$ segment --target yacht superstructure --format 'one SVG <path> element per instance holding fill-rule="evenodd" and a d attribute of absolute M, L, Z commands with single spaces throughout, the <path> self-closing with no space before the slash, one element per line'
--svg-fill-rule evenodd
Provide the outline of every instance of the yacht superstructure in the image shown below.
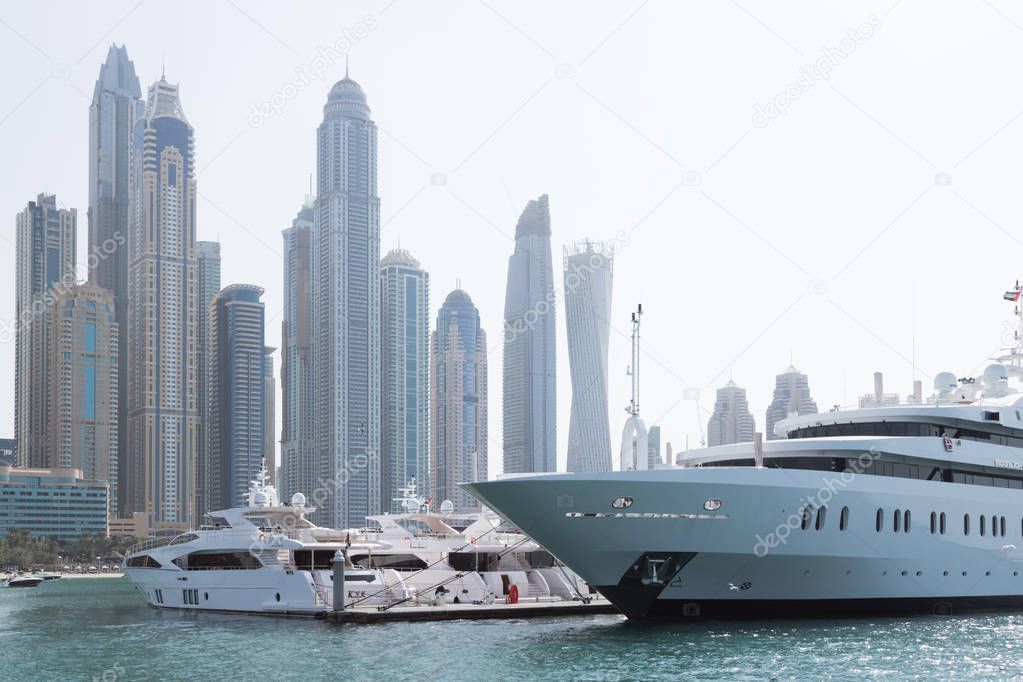
<path fill-rule="evenodd" d="M 1023 375 L 1015 348 L 975 379 L 939 373 L 933 397 L 925 404 L 873 407 L 793 417 L 778 423 L 777 432 L 788 439 L 705 448 L 680 453 L 673 468 L 588 474 L 550 475 L 468 484 L 468 489 L 550 550 L 631 618 L 770 617 L 888 612 L 951 613 L 958 610 L 1023 609 L 1023 395 L 1014 384 Z"/>

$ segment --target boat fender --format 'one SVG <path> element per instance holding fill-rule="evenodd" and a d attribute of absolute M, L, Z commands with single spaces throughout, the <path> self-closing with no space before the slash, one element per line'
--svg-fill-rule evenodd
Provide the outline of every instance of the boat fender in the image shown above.
<path fill-rule="evenodd" d="M 519 597 L 519 593 L 517 585 L 514 584 L 510 586 L 507 598 L 507 604 L 517 604 Z"/>

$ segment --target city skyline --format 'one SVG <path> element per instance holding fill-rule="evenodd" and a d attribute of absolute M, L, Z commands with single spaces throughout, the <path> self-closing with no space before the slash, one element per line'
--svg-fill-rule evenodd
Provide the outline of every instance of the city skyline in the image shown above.
<path fill-rule="evenodd" d="M 798 102 L 792 115 L 773 120 L 765 128 L 756 128 L 749 122 L 752 101 L 769 99 L 769 94 L 742 76 L 733 85 L 741 100 L 720 100 L 720 116 L 679 110 L 672 99 L 664 99 L 653 84 L 661 62 L 642 50 L 626 54 L 620 49 L 646 33 L 659 31 L 652 18 L 666 15 L 672 10 L 644 8 L 582 67 L 579 63 L 628 13 L 599 5 L 571 40 L 534 34 L 543 23 L 535 8 L 525 5 L 507 18 L 554 51 L 562 62 L 576 65 L 574 77 L 555 79 L 477 153 L 466 167 L 473 172 L 450 173 L 476 145 L 484 140 L 556 71 L 539 50 L 494 17 L 480 28 L 489 40 L 524 58 L 519 69 L 505 71 L 488 58 L 485 67 L 488 77 L 477 82 L 503 81 L 504 87 L 486 89 L 487 95 L 467 102 L 478 125 L 459 117 L 458 124 L 467 123 L 462 137 L 446 138 L 460 140 L 447 154 L 404 113 L 415 108 L 406 105 L 423 95 L 423 89 L 407 82 L 415 79 L 430 82 L 407 52 L 398 51 L 389 62 L 384 53 L 408 35 L 396 19 L 405 16 L 395 8 L 379 15 L 382 6 L 370 3 L 359 7 L 376 15 L 379 26 L 351 49 L 353 66 L 375 94 L 379 115 L 387 117 L 385 128 L 395 137 L 382 136 L 381 147 L 395 176 L 387 181 L 391 187 L 383 192 L 384 221 L 393 216 L 385 246 L 392 247 L 400 236 L 448 287 L 458 275 L 473 292 L 492 340 L 498 338 L 504 282 L 489 283 L 487 270 L 500 269 L 502 257 L 479 259 L 479 263 L 453 265 L 438 257 L 438 247 L 423 243 L 430 232 L 421 225 L 439 225 L 443 230 L 472 229 L 488 245 L 482 250 L 507 253 L 508 242 L 484 220 L 449 195 L 449 190 L 506 232 L 525 199 L 547 190 L 557 201 L 568 241 L 589 234 L 608 237 L 618 225 L 627 231 L 642 219 L 635 244 L 621 258 L 613 322 L 621 329 L 625 312 L 641 299 L 647 309 L 646 332 L 650 356 L 666 367 L 663 378 L 648 373 L 644 386 L 645 415 L 652 419 L 668 412 L 659 422 L 665 427 L 665 438 L 679 444 L 686 433 L 693 441 L 712 401 L 714 389 L 733 363 L 736 376 L 744 376 L 754 414 L 762 415 L 768 404 L 777 356 L 787 355 L 793 339 L 798 337 L 800 365 L 813 373 L 820 404 L 855 403 L 856 397 L 870 390 L 871 371 L 884 369 L 890 386 L 906 395 L 913 379 L 910 318 L 866 305 L 867 298 L 885 295 L 876 282 L 862 281 L 864 259 L 857 260 L 845 274 L 835 276 L 857 252 L 869 246 L 869 257 L 881 260 L 877 267 L 896 274 L 885 284 L 908 290 L 918 281 L 916 301 L 917 375 L 928 386 L 935 371 L 949 369 L 963 375 L 973 370 L 995 345 L 1004 310 L 969 288 L 940 285 L 923 297 L 923 262 L 935 262 L 934 243 L 955 242 L 955 232 L 944 232 L 925 246 L 918 263 L 892 263 L 892 256 L 919 242 L 922 226 L 943 222 L 937 218 L 948 209 L 945 200 L 957 208 L 955 224 L 967 225 L 993 242 L 1005 238 L 992 224 L 950 192 L 956 191 L 1000 225 L 1011 224 L 1013 208 L 991 204 L 991 196 L 977 191 L 974 176 L 999 157 L 998 150 L 1016 134 L 1014 125 L 999 133 L 999 145 L 988 144 L 951 173 L 956 179 L 952 186 L 938 185 L 930 169 L 918 191 L 910 191 L 908 180 L 883 191 L 871 207 L 859 205 L 854 213 L 823 229 L 830 240 L 803 240 L 783 226 L 799 221 L 775 219 L 779 205 L 767 195 L 786 196 L 802 217 L 829 215 L 824 197 L 834 198 L 839 182 L 795 198 L 774 184 L 776 175 L 760 166 L 750 166 L 748 184 L 736 188 L 738 195 L 720 191 L 736 178 L 736 169 L 763 145 L 794 144 L 801 154 L 816 157 L 813 150 L 785 137 L 796 119 L 805 124 L 807 112 L 827 111 L 828 117 L 853 131 L 850 139 L 867 141 L 871 151 L 891 160 L 886 172 L 894 168 L 915 172 L 919 159 L 878 128 L 871 130 L 869 120 L 825 84 Z M 285 83 L 295 66 L 308 64 L 319 46 L 328 46 L 339 31 L 320 27 L 306 34 L 281 13 L 265 7 L 252 16 L 274 30 L 296 53 L 289 52 L 229 6 L 215 16 L 235 25 L 252 40 L 266 40 L 268 56 L 275 54 L 280 67 L 264 69 L 259 79 L 240 74 L 231 83 L 205 77 L 202 66 L 215 62 L 220 53 L 203 53 L 201 61 L 168 43 L 152 42 L 153 9 L 144 5 L 104 41 L 99 39 L 122 17 L 115 9 L 92 8 L 93 22 L 82 22 L 82 36 L 50 36 L 32 31 L 28 10 L 12 10 L 9 22 L 31 41 L 41 46 L 52 58 L 48 61 L 14 36 L 5 49 L 25 62 L 25 73 L 12 73 L 12 88 L 4 112 L 8 112 L 39 83 L 27 79 L 40 70 L 39 79 L 48 75 L 52 63 L 73 65 L 67 78 L 57 69 L 49 82 L 5 122 L 6 139 L 17 147 L 16 131 L 37 116 L 50 124 L 55 141 L 42 144 L 60 144 L 61 154 L 45 154 L 48 159 L 66 159 L 65 167 L 45 176 L 40 172 L 15 178 L 11 192 L 22 186 L 15 199 L 4 204 L 16 210 L 41 189 L 54 190 L 66 205 L 76 207 L 83 215 L 89 202 L 82 176 L 88 144 L 84 116 L 69 133 L 60 132 L 53 116 L 88 104 L 68 83 L 90 94 L 109 42 L 126 43 L 143 82 L 159 75 L 163 53 L 169 68 L 188 81 L 190 114 L 198 107 L 206 122 L 199 126 L 201 163 L 209 162 L 201 202 L 204 234 L 212 238 L 225 234 L 236 247 L 230 251 L 244 255 L 247 246 L 271 255 L 258 241 L 263 240 L 280 250 L 269 223 L 284 225 L 294 212 L 294 197 L 301 194 L 312 166 L 308 146 L 309 128 L 317 119 L 305 113 L 320 108 L 324 91 L 343 73 L 343 60 L 334 60 L 321 79 L 311 79 L 309 87 L 256 127 L 246 125 L 252 104 L 259 105 L 279 90 L 266 86 L 267 81 Z M 568 167 L 555 156 L 549 169 L 539 168 L 526 180 L 519 157 L 535 157 L 535 150 L 551 141 L 537 122 L 539 113 L 551 112 L 563 104 L 574 115 L 582 111 L 584 138 L 615 140 L 613 147 L 602 152 L 620 163 L 649 162 L 647 189 L 625 180 L 635 202 L 585 202 L 577 187 L 559 179 Z M 724 302 L 741 300 L 739 282 L 711 280 L 700 263 L 688 264 L 678 273 L 680 290 L 707 294 L 688 300 L 684 312 L 673 306 L 671 297 L 642 287 L 642 267 L 666 268 L 672 265 L 659 255 L 679 250 L 680 241 L 671 238 L 681 225 L 696 226 L 704 243 L 699 260 L 721 264 L 731 257 L 751 277 L 761 281 L 771 305 L 754 307 L 737 316 L 712 317 Z M 987 118 L 961 110 L 965 121 L 948 140 L 922 129 L 910 143 L 945 171 L 1009 121 L 1014 109 L 1009 93 L 991 92 Z M 229 179 L 238 178 L 247 158 L 263 149 L 272 149 L 283 167 L 296 168 L 295 192 L 273 201 L 265 178 L 245 176 L 251 186 L 236 191 L 229 187 Z M 799 65 L 783 63 L 786 48 L 755 22 L 731 8 L 708 20 L 727 21 L 737 37 L 768 50 L 762 69 L 769 70 L 779 88 L 785 83 L 781 75 Z M 902 137 L 912 128 L 860 89 L 860 67 L 843 71 L 843 82 L 832 82 L 855 102 Z M 976 315 L 989 324 L 978 324 L 956 339 L 946 339 L 936 320 L 941 319 L 941 306 L 981 306 Z M 612 431 L 621 423 L 620 405 L 624 396 L 622 338 L 614 332 L 609 365 Z M 666 341 L 698 321 L 713 319 L 720 328 L 717 344 L 698 339 L 681 356 Z M 483 65 L 459 67 L 451 52 L 464 43 L 457 41 L 437 52 L 436 61 L 450 77 L 450 83 L 441 83 L 446 95 L 453 95 L 456 82 L 466 82 Z M 813 33 L 785 37 L 805 51 L 809 36 L 842 35 L 845 26 L 856 25 L 863 17 L 847 9 L 829 16 Z M 834 367 L 823 350 L 832 346 L 834 329 L 866 348 L 845 370 Z M 882 56 L 903 63 L 886 30 L 871 39 L 869 51 L 857 52 L 854 59 L 868 65 Z M 260 281 L 253 273 L 269 272 L 265 260 L 236 257 L 229 267 L 232 281 Z M 665 174 L 681 172 L 657 147 L 680 159 L 697 175 L 669 196 L 679 179 L 661 182 Z M 653 110 L 662 106 L 666 118 L 684 121 L 708 133 L 690 142 L 682 129 L 676 135 Z M 972 27 L 1004 39 L 1003 29 L 1015 30 L 995 14 Z M 927 186 L 932 189 L 875 244 L 871 240 Z M 579 181 L 596 183 L 587 191 L 605 194 L 609 187 L 576 162 L 570 167 L 579 173 Z M 1004 264 L 990 267 L 976 288 L 986 290 L 1012 267 Z M 428 185 L 426 190 L 399 212 L 429 178 L 428 171 L 448 173 L 448 185 Z M 365 15 L 340 11 L 332 15 L 336 26 L 355 27 Z M 279 316 L 281 298 L 279 284 L 267 292 L 268 317 Z M 576 86 L 581 86 L 657 144 L 650 144 Z M 558 410 L 561 428 L 559 454 L 563 457 L 569 401 L 562 400 Z M 751 265 L 748 258 L 725 249 L 730 242 L 740 244 L 763 263 Z M 761 235 L 778 250 L 748 232 L 710 199 Z M 844 186 L 855 186 L 862 177 L 840 169 Z M 777 250 L 811 271 L 807 277 L 786 263 Z M 559 394 L 568 395 L 567 371 L 559 372 Z M 402 148 L 397 139 L 429 162 L 428 169 Z M 750 133 L 711 170 L 707 169 L 745 133 Z M 493 188 L 471 183 L 469 175 L 489 178 Z M 547 120 L 551 130 L 564 130 L 564 117 Z M 491 362 L 492 382 L 500 380 L 500 361 Z M 781 10 L 773 19 L 784 27 L 792 18 Z M 692 87 L 701 83 L 702 76 L 687 73 L 685 79 Z M 437 124 L 435 112 L 426 112 L 422 126 Z M 838 141 L 843 154 L 857 155 L 854 146 Z M 579 151 L 571 135 L 565 140 L 566 150 Z M 808 267 L 818 253 L 823 259 L 821 267 Z M 649 114 L 632 102 L 651 103 Z M 500 439 L 500 425 L 493 424 L 492 437 Z M 712 281 L 721 287 L 711 293 L 705 285 Z M 855 297 L 849 293 L 854 282 L 861 291 Z M 86 239 L 79 238 L 80 263 Z M 5 318 L 15 318 L 10 301 Z M 393 67 L 399 62 L 408 67 L 406 73 Z M 306 147 L 296 156 L 288 147 Z M 617 92 L 610 83 L 628 84 Z M 807 194 L 823 197 L 806 203 Z M 79 66 L 74 62 L 93 48 Z M 243 130 L 244 134 L 232 146 L 228 144 Z M 551 17 L 552 29 L 563 18 Z M 166 17 L 176 25 L 185 18 Z M 892 30 L 905 31 L 904 26 L 891 24 Z M 798 175 L 812 186 L 814 178 Z M 927 42 L 928 49 L 938 50 L 940 46 Z M 721 76 L 719 64 L 714 66 L 716 78 Z M 522 146 L 523 154 L 515 154 L 515 146 Z M 970 258 L 981 258 L 983 254 L 971 252 Z M 681 395 L 700 396 L 679 401 Z M 703 408 L 703 417 L 698 416 L 697 404 Z M 661 237 L 669 248 L 659 248 Z M 506 178 L 507 190 L 497 179 Z M 634 80 L 622 76 L 640 73 Z M 491 230 L 493 241 L 482 234 Z M 607 229 L 592 229 L 608 223 Z M 943 148 L 949 154 L 938 157 Z"/>

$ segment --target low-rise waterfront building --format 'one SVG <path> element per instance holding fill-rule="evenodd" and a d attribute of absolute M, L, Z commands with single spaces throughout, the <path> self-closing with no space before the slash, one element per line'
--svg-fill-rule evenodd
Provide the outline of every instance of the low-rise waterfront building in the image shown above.
<path fill-rule="evenodd" d="M 0 536 L 5 536 L 10 529 L 27 530 L 31 535 L 48 537 L 58 540 L 74 540 L 85 534 L 108 535 L 109 489 L 107 483 L 84 479 L 80 469 L 50 469 L 18 468 L 2 465 L 0 469 Z"/>

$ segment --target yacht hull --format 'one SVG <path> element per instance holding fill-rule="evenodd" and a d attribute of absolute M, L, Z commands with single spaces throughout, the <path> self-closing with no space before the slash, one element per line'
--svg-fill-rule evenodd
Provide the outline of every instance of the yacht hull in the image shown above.
<path fill-rule="evenodd" d="M 466 487 L 537 540 L 632 619 L 764 618 L 1023 609 L 1023 548 L 1023 497 L 1018 490 L 795 469 L 710 467 L 528 477 L 470 484 Z"/>

